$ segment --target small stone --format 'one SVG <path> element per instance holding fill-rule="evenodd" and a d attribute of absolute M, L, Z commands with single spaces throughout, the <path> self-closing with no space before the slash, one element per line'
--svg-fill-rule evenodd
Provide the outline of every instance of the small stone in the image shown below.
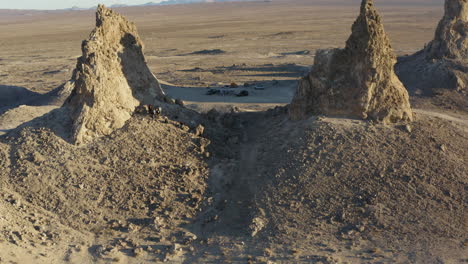
<path fill-rule="evenodd" d="M 40 164 L 44 162 L 45 160 L 44 156 L 43 156 L 39 153 L 38 152 L 34 152 L 33 155 L 33 162 L 39 165 Z"/>
<path fill-rule="evenodd" d="M 264 255 L 268 257 L 271 257 L 273 254 L 272 250 L 268 248 L 265 248 L 264 251 Z"/>
<path fill-rule="evenodd" d="M 180 99 L 176 99 L 175 101 L 175 105 L 176 104 L 180 106 L 184 106 L 184 101 Z"/>
<path fill-rule="evenodd" d="M 443 144 L 442 143 L 439 147 L 442 152 L 445 152 L 447 149 L 445 145 Z"/>
<path fill-rule="evenodd" d="M 195 234 L 192 233 L 187 231 L 188 232 L 185 232 L 183 236 L 184 236 L 184 243 L 187 244 L 188 244 L 194 241 L 198 238 Z"/>
<path fill-rule="evenodd" d="M 128 225 L 128 229 L 130 232 L 134 232 L 139 230 L 139 227 L 138 226 L 131 223 L 129 224 Z"/>
<path fill-rule="evenodd" d="M 412 127 L 409 125 L 405 125 L 404 128 L 405 131 L 409 133 L 413 132 L 412 131 Z"/>
<path fill-rule="evenodd" d="M 266 223 L 266 222 L 263 218 L 259 217 L 255 217 L 252 221 L 251 226 L 250 224 L 251 236 L 253 237 L 257 235 L 258 233 L 259 232 L 265 227 Z"/>
<path fill-rule="evenodd" d="M 165 96 L 164 99 L 165 102 L 171 104 L 176 104 L 176 101 L 168 96 Z"/>
<path fill-rule="evenodd" d="M 195 129 L 195 135 L 198 136 L 202 136 L 204 132 L 204 128 L 205 129 L 203 125 L 199 124 Z"/>
<path fill-rule="evenodd" d="M 144 249 L 140 247 L 138 248 L 136 248 L 133 250 L 134 256 L 139 256 L 143 254 L 144 253 Z"/>

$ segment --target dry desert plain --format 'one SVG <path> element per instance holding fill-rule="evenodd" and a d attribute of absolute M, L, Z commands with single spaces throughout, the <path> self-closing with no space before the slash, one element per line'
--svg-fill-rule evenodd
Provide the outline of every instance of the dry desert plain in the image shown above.
<path fill-rule="evenodd" d="M 144 53 L 150 69 L 158 78 L 169 96 L 183 100 L 187 108 L 205 113 L 214 108 L 231 114 L 221 118 L 206 115 L 217 124 L 207 125 L 205 134 L 213 146 L 194 152 L 193 145 L 204 145 L 208 140 L 195 138 L 174 120 L 187 118 L 200 119 L 195 112 L 170 117 L 169 125 L 153 122 L 144 117 L 132 118 L 125 127 L 87 147 L 75 147 L 46 130 L 19 132 L 15 128 L 60 106 L 55 103 L 35 100 L 69 80 L 81 51 L 81 41 L 87 38 L 96 21 L 94 11 L 46 11 L 0 10 L 0 136 L 0 164 L 4 169 L 0 174 L 0 263 L 387 263 L 463 263 L 467 261 L 466 200 L 468 144 L 468 101 L 462 93 L 442 89 L 429 96 L 416 91 L 410 91 L 415 120 L 411 125 L 382 125 L 351 119 L 327 117 L 296 123 L 286 120 L 283 106 L 291 101 L 299 78 L 308 73 L 317 49 L 343 47 L 359 10 L 359 0 L 283 0 L 118 8 L 114 9 L 134 22 L 145 45 Z M 415 53 L 433 38 L 436 26 L 443 14 L 443 0 L 377 0 L 376 5 L 397 56 Z M 248 97 L 206 95 L 207 87 L 223 89 L 232 82 L 249 91 Z M 158 171 L 157 176 L 149 176 L 149 170 Z M 49 158 L 59 152 L 59 158 Z"/>

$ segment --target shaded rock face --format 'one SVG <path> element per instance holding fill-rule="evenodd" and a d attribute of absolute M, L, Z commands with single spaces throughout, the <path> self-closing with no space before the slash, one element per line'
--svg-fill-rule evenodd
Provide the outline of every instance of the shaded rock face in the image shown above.
<path fill-rule="evenodd" d="M 400 57 L 396 68 L 396 72 L 405 85 L 412 93 L 419 94 L 431 94 L 434 89 L 451 89 L 466 92 L 468 84 L 468 0 L 445 0 L 445 13 L 437 28 L 434 39 L 422 50 L 410 56 Z"/>
<path fill-rule="evenodd" d="M 164 96 L 163 92 L 158 81 L 148 68 L 143 53 L 143 44 L 138 35 L 135 25 L 129 22 L 122 16 L 99 4 L 96 15 L 96 27 L 91 33 L 88 39 L 82 42 L 82 55 L 78 60 L 77 65 L 70 82 L 64 85 L 62 93 L 72 92 L 64 104 L 70 109 L 71 117 L 74 121 L 72 140 L 77 144 L 86 143 L 96 137 L 111 134 L 116 128 L 121 128 L 130 117 L 136 107 L 141 104 L 153 104 Z"/>
<path fill-rule="evenodd" d="M 412 114 L 407 91 L 395 74 L 393 68 L 396 61 L 396 57 L 390 45 L 389 40 L 384 31 L 380 16 L 375 9 L 372 0 L 364 0 L 361 5 L 360 15 L 352 26 L 352 33 L 346 44 L 345 49 L 320 50 L 316 53 L 314 66 L 309 74 L 300 81 L 298 89 L 289 107 L 290 118 L 296 120 L 305 118 L 313 114 L 340 115 L 351 117 L 376 120 L 384 122 L 396 122 L 402 120 L 412 120 Z"/>

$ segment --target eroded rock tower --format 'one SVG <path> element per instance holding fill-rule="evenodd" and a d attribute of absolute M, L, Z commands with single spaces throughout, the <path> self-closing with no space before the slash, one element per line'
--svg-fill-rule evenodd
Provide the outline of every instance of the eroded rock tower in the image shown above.
<path fill-rule="evenodd" d="M 162 99 L 164 94 L 157 79 L 148 68 L 143 53 L 143 44 L 137 32 L 135 25 L 122 16 L 100 4 L 96 13 L 96 27 L 91 33 L 88 39 L 82 42 L 82 55 L 79 59 L 71 80 L 64 86 L 64 90 L 68 89 L 72 92 L 63 105 L 70 109 L 71 117 L 74 123 L 72 139 L 75 144 L 87 143 L 95 137 L 108 135 L 116 129 L 121 128 L 130 117 L 136 107 L 141 104 L 154 104 L 158 99 Z"/>
<path fill-rule="evenodd" d="M 381 18 L 375 8 L 372 0 L 362 0 L 359 16 L 352 26 L 352 33 L 344 49 L 319 50 L 316 54 L 314 66 L 309 74 L 300 81 L 298 89 L 289 107 L 290 118 L 297 120 L 306 118 L 310 115 L 317 114 L 336 115 L 390 122 L 404 121 L 413 119 L 407 91 L 394 72 L 394 66 L 396 58 L 382 24 Z"/>

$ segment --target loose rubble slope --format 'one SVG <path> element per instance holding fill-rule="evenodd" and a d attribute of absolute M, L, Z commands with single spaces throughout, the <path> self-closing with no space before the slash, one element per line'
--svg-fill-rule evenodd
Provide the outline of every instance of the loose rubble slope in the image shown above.
<path fill-rule="evenodd" d="M 463 253 L 466 248 L 465 208 L 464 203 L 468 171 L 466 161 L 468 157 L 468 125 L 462 120 L 450 121 L 424 114 L 417 114 L 411 126 L 391 126 L 340 118 L 311 118 L 301 121 L 284 121 L 287 117 L 283 115 L 273 118 L 263 116 L 254 127 L 251 140 L 243 146 L 247 164 L 240 165 L 240 181 L 246 180 L 244 190 L 251 190 L 255 210 L 251 210 L 254 217 L 251 225 L 245 227 L 254 237 L 250 246 L 269 248 L 282 264 L 280 256 L 287 259 L 294 258 L 295 263 L 309 263 L 313 260 L 321 260 L 325 263 L 387 263 L 392 262 L 437 263 L 441 261 L 452 263 L 463 262 Z"/>

